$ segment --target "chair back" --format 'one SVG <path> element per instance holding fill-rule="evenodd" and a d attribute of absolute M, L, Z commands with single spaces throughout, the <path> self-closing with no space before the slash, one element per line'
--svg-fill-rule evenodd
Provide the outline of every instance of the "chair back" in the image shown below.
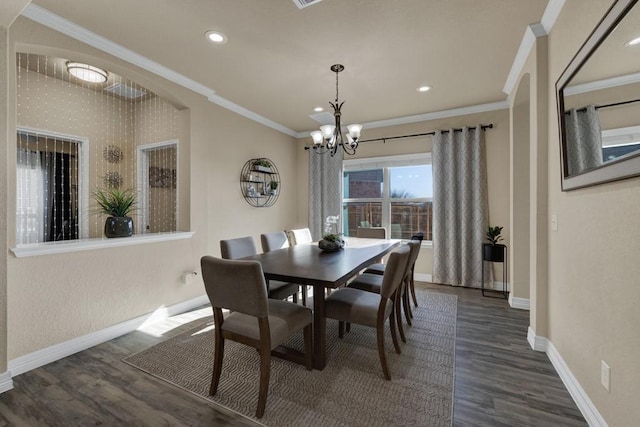
<path fill-rule="evenodd" d="M 361 238 L 372 238 L 387 239 L 387 231 L 385 227 L 362 227 L 358 226 L 356 232 L 356 237 Z"/>
<path fill-rule="evenodd" d="M 261 234 L 261 243 L 263 252 L 269 252 L 275 250 L 290 247 L 289 242 L 286 233 L 282 231 Z"/>
<path fill-rule="evenodd" d="M 390 255 L 385 268 L 380 293 L 383 298 L 390 298 L 404 278 L 405 271 L 410 252 L 410 247 L 405 244 L 390 254 Z"/>
<path fill-rule="evenodd" d="M 289 231 L 290 240 L 292 245 L 311 243 L 313 239 L 309 228 L 305 228 L 301 229 L 295 229 Z"/>
<path fill-rule="evenodd" d="M 416 240 L 422 242 L 424 238 L 424 233 L 420 232 L 419 232 L 415 234 L 411 237 L 411 240 Z"/>
<path fill-rule="evenodd" d="M 264 317 L 268 315 L 267 287 L 261 265 L 258 261 L 240 260 L 229 260 L 217 258 L 210 256 L 202 256 L 201 261 L 201 266 L 206 292 L 213 308 L 223 308 L 249 315 L 259 317 Z"/>
<path fill-rule="evenodd" d="M 236 259 L 254 255 L 258 253 L 253 237 L 249 236 L 245 237 L 220 241 L 221 255 L 223 259 Z"/>
<path fill-rule="evenodd" d="M 403 277 L 405 280 L 409 276 L 416 261 L 421 247 L 421 242 L 417 240 L 411 240 L 406 243 L 410 249 L 409 255 Z"/>

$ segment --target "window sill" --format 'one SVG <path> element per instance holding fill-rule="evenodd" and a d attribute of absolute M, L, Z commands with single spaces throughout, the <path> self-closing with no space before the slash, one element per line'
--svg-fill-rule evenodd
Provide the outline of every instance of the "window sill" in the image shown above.
<path fill-rule="evenodd" d="M 194 235 L 194 232 L 170 232 L 168 233 L 160 233 L 136 235 L 125 238 L 114 238 L 110 239 L 104 238 L 85 239 L 72 241 L 46 242 L 31 244 L 19 245 L 11 250 L 17 258 L 81 251 L 151 243 L 176 240 L 189 239 Z"/>

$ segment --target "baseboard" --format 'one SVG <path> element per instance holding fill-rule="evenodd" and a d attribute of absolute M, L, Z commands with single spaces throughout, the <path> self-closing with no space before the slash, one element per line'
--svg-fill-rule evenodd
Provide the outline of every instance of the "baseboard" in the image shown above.
<path fill-rule="evenodd" d="M 13 389 L 13 385 L 11 371 L 6 371 L 8 372 L 1 373 L 0 376 L 0 393 L 6 392 L 7 391 Z"/>
<path fill-rule="evenodd" d="M 423 282 L 432 283 L 432 276 L 431 274 L 421 273 L 415 273 L 414 276 L 414 280 L 419 282 Z"/>
<path fill-rule="evenodd" d="M 608 427 L 606 422 L 599 412 L 565 362 L 553 344 L 547 338 L 536 336 L 532 328 L 529 326 L 527 337 L 529 343 L 534 350 L 545 352 L 564 384 L 589 426 L 594 427 Z"/>
<path fill-rule="evenodd" d="M 39 367 L 105 342 L 135 330 L 145 323 L 153 323 L 193 309 L 208 303 L 209 301 L 206 295 L 173 305 L 164 309 L 123 322 L 92 333 L 81 336 L 68 341 L 45 348 L 9 361 L 8 369 L 13 377 Z"/>
<path fill-rule="evenodd" d="M 514 297 L 512 292 L 511 294 L 510 292 L 509 299 L 509 303 L 511 307 L 515 309 L 530 310 L 530 301 L 529 299 Z"/>

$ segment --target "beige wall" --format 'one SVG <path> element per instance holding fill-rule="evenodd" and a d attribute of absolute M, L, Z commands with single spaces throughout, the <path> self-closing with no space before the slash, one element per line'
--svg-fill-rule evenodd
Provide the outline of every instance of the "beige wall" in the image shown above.
<path fill-rule="evenodd" d="M 7 257 L 8 253 L 7 236 L 7 217 L 9 213 L 9 203 L 0 203 L 0 374 L 4 373 L 7 369 Z M 0 149 L 0 166 L 7 163 L 8 136 L 12 127 L 9 120 L 9 108 L 11 104 L 9 93 L 9 45 L 8 30 L 0 25 Z M 0 200 L 8 201 L 8 190 L 7 183 L 8 177 L 7 168 L 2 166 L 0 174 Z"/>
<path fill-rule="evenodd" d="M 12 41 L 9 57 L 11 70 L 15 65 L 15 51 L 29 50 L 68 58 L 71 51 L 74 58 L 105 68 L 131 79 L 181 107 L 178 120 L 188 128 L 180 131 L 180 212 L 189 215 L 187 223 L 195 234 L 193 239 L 24 258 L 9 257 L 7 261 L 8 312 L 8 360 L 13 359 L 50 346 L 204 294 L 200 279 L 189 285 L 181 284 L 182 273 L 199 269 L 199 258 L 205 254 L 219 255 L 218 239 L 250 235 L 256 238 L 265 230 L 280 230 L 293 227 L 296 222 L 296 157 L 293 139 L 212 104 L 203 97 L 22 18 L 18 18 L 10 30 Z M 260 209 L 250 207 L 241 196 L 238 182 L 241 168 L 246 160 L 253 157 L 270 157 L 278 167 L 283 181 L 278 201 L 272 208 Z M 15 162 L 2 156 L 8 175 L 8 188 L 15 188 Z M 7 206 L 15 206 L 15 191 L 8 191 Z M 7 208 L 10 223 L 15 222 L 14 208 Z M 15 134 L 15 127 L 10 127 L 9 134 Z"/>
<path fill-rule="evenodd" d="M 548 140 L 549 150 L 549 214 L 558 214 L 558 232 L 549 232 L 549 254 L 548 337 L 608 424 L 613 427 L 637 425 L 640 415 L 640 407 L 637 403 L 640 395 L 640 370 L 637 365 L 640 352 L 640 311 L 638 307 L 640 303 L 640 264 L 637 259 L 640 252 L 640 177 L 568 192 L 561 192 L 558 126 L 553 85 L 578 49 L 611 4 L 610 0 L 589 1 L 568 0 L 549 38 L 549 63 L 550 77 L 548 110 L 549 124 Z M 600 365 L 603 359 L 611 368 L 611 391 L 607 392 L 600 384 Z"/>
<path fill-rule="evenodd" d="M 505 227 L 502 234 L 506 243 L 509 239 L 509 109 L 496 111 L 381 128 L 370 129 L 364 128 L 362 134 L 362 140 L 377 138 L 430 132 L 434 130 L 493 123 L 494 128 L 485 131 L 488 169 L 489 222 L 493 225 L 501 225 Z M 378 142 L 363 143 L 358 148 L 356 155 L 348 158 L 362 158 L 431 152 L 431 137 L 427 137 L 393 140 L 386 143 Z M 308 155 L 317 155 L 302 148 L 311 143 L 311 138 L 298 140 L 297 156 L 300 166 L 298 173 L 298 197 L 300 201 L 308 201 Z M 416 273 L 432 275 L 433 254 L 432 249 L 423 247 L 416 264 Z M 306 227 L 308 220 L 308 203 L 299 203 L 298 208 L 298 226 Z M 501 280 L 502 276 L 501 267 L 496 264 L 495 269 L 497 280 Z"/>

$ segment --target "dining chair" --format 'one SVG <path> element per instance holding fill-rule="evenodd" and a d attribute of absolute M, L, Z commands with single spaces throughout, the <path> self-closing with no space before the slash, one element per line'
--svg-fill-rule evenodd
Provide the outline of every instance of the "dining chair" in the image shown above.
<path fill-rule="evenodd" d="M 356 230 L 356 237 L 361 238 L 372 238 L 387 239 L 387 231 L 385 227 L 362 227 L 358 226 Z"/>
<path fill-rule="evenodd" d="M 291 230 L 287 233 L 289 237 L 291 245 L 311 243 L 313 239 L 309 228 L 304 228 L 302 229 L 295 229 Z"/>
<path fill-rule="evenodd" d="M 415 292 L 415 261 L 411 267 L 411 273 L 410 278 L 409 287 L 414 305 L 418 307 L 417 299 Z M 366 273 L 383 275 L 386 264 L 381 263 L 371 264 L 364 272 Z M 411 237 L 411 240 L 422 242 L 424 237 L 424 233 L 418 232 Z"/>
<path fill-rule="evenodd" d="M 358 324 L 375 328 L 377 332 L 377 344 L 380 361 L 385 379 L 390 381 L 391 377 L 387 364 L 384 346 L 385 323 L 388 318 L 392 339 L 396 353 L 401 353 L 395 330 L 395 324 L 393 317 L 395 311 L 393 298 L 402 281 L 410 250 L 407 245 L 403 245 L 390 254 L 382 285 L 379 294 L 349 287 L 339 289 L 332 293 L 325 301 L 325 317 L 339 320 L 339 337 L 343 339 L 345 322 Z"/>
<path fill-rule="evenodd" d="M 278 232 L 273 232 L 261 234 L 261 243 L 263 252 L 268 252 L 289 247 L 289 241 L 285 232 L 283 231 L 276 231 Z M 307 286 L 300 284 L 302 285 L 298 285 L 302 288 L 302 304 L 306 306 L 307 298 Z M 297 294 L 298 288 L 296 288 L 296 303 L 297 301 Z"/>
<path fill-rule="evenodd" d="M 394 297 L 395 319 L 401 340 L 406 343 L 406 338 L 402 321 L 402 311 L 404 311 L 407 324 L 411 326 L 411 316 L 409 302 L 409 293 L 408 288 L 411 271 L 411 267 L 417 258 L 420 248 L 420 242 L 416 241 L 407 242 L 410 252 L 403 270 L 402 281 Z M 348 287 L 365 291 L 376 293 L 380 293 L 383 285 L 384 275 L 373 274 L 364 272 L 357 277 L 347 285 Z M 388 268 L 388 263 L 386 266 L 385 273 Z"/>
<path fill-rule="evenodd" d="M 308 371 L 312 369 L 312 313 L 310 309 L 293 303 L 267 298 L 266 285 L 262 268 L 258 261 L 222 259 L 204 255 L 201 259 L 201 266 L 205 288 L 213 310 L 215 329 L 214 358 L 212 379 L 208 395 L 215 396 L 217 392 L 221 375 L 224 353 L 225 340 L 231 340 L 256 348 L 260 357 L 260 371 L 259 390 L 256 417 L 261 419 L 265 410 L 270 377 L 271 351 L 294 334 L 302 330 L 304 338 L 305 365 Z M 227 309 L 232 311 L 225 319 L 222 309 Z"/>
<path fill-rule="evenodd" d="M 225 240 L 220 241 L 221 254 L 223 259 L 229 259 L 234 260 L 248 256 L 257 255 L 257 248 L 252 236 L 238 238 Z M 292 283 L 270 280 L 267 282 L 269 298 L 282 300 L 287 299 L 292 296 L 294 304 L 298 302 L 298 285 Z"/>

